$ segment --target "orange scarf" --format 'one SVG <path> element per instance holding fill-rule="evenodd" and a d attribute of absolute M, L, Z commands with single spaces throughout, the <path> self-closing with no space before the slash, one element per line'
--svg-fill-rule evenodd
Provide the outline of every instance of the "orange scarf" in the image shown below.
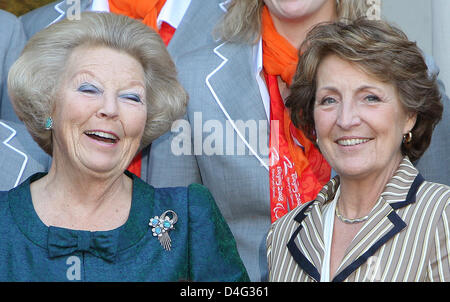
<path fill-rule="evenodd" d="M 291 84 L 298 61 L 298 50 L 294 47 L 283 37 L 277 31 L 274 25 L 268 9 L 264 5 L 262 18 L 263 65 L 270 97 L 271 119 L 270 145 L 271 155 L 270 179 L 271 205 L 271 217 L 273 221 L 281 217 L 300 203 L 304 203 L 314 199 L 322 187 L 330 179 L 331 168 L 317 149 L 305 136 L 300 130 L 294 127 L 280 94 L 277 79 L 278 75 L 286 83 Z M 272 127 L 272 121 L 278 121 L 278 127 Z M 303 148 L 294 142 L 294 138 L 301 144 Z"/>
<path fill-rule="evenodd" d="M 166 1 L 167 0 L 108 0 L 109 4 L 110 12 L 118 14 L 125 15 L 134 19 L 141 20 L 145 24 L 153 29 L 158 32 L 157 19 L 160 12 Z"/>
<path fill-rule="evenodd" d="M 290 85 L 295 74 L 298 61 L 298 50 L 287 40 L 277 32 L 270 14 L 266 6 L 264 6 L 262 16 L 262 33 L 263 55 L 263 62 L 265 71 L 270 75 L 279 75 L 285 83 Z"/>

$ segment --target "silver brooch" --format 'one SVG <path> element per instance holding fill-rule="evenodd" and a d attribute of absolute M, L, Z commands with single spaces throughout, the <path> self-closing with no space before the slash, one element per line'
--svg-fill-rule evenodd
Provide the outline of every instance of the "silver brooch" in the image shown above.
<path fill-rule="evenodd" d="M 168 233 L 170 230 L 174 229 L 174 225 L 177 221 L 178 218 L 176 213 L 171 210 L 166 210 L 160 217 L 156 216 L 150 219 L 149 226 L 152 227 L 153 236 L 157 237 L 165 250 L 170 251 L 171 245 L 171 239 Z M 172 213 L 172 219 L 167 214 Z"/>

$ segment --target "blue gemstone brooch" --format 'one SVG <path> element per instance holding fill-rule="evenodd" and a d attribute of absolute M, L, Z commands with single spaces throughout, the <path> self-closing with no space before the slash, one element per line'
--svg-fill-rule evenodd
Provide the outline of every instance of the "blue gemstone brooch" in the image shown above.
<path fill-rule="evenodd" d="M 177 221 L 178 218 L 176 213 L 171 210 L 166 210 L 160 217 L 156 216 L 150 219 L 149 226 L 152 227 L 152 231 L 153 235 L 159 239 L 160 243 L 165 250 L 170 251 L 171 247 L 171 239 L 168 233 L 170 230 L 174 229 L 174 225 Z M 171 214 L 172 218 L 169 217 L 168 214 Z"/>

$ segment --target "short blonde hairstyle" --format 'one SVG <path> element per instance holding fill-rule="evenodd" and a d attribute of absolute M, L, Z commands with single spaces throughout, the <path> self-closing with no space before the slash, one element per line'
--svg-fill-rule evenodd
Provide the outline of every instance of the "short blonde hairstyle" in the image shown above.
<path fill-rule="evenodd" d="M 142 66 L 144 71 L 147 109 L 147 119 L 139 151 L 147 146 L 155 139 L 170 129 L 171 124 L 185 113 L 188 97 L 186 92 L 177 80 L 177 72 L 174 64 L 163 42 L 157 33 L 142 23 L 125 16 L 108 13 L 102 13 L 84 12 L 79 20 L 65 20 L 52 25 L 33 36 L 28 43 L 20 57 L 11 68 L 8 77 L 8 88 L 14 108 L 19 118 L 23 121 L 33 138 L 48 154 L 52 155 L 52 145 L 51 132 L 44 129 L 45 122 L 57 104 L 57 96 L 60 84 L 60 80 L 65 71 L 67 60 L 74 49 L 81 46 L 94 47 L 102 46 L 126 53 L 136 59 Z"/>
<path fill-rule="evenodd" d="M 256 44 L 261 35 L 261 28 L 262 10 L 264 6 L 264 0 L 232 0 L 228 7 L 227 12 L 215 30 L 215 35 L 224 41 L 241 43 Z M 365 0 L 340 0 L 336 2 L 336 9 L 338 20 L 355 20 L 361 17 L 365 17 L 368 10 L 369 10 L 369 6 Z M 332 21 L 336 20 L 328 20 Z"/>

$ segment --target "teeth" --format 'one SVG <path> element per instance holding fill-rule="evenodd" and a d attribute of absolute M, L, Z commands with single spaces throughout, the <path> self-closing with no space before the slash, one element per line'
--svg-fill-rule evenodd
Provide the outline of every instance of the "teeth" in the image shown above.
<path fill-rule="evenodd" d="M 340 145 L 347 146 L 351 146 L 361 144 L 366 142 L 370 140 L 368 139 L 346 139 L 342 140 L 338 140 L 338 144 Z"/>
<path fill-rule="evenodd" d="M 103 138 L 115 140 L 118 139 L 117 137 L 109 133 L 102 132 L 100 131 L 86 131 L 85 133 L 88 135 L 95 135 L 100 137 Z"/>

